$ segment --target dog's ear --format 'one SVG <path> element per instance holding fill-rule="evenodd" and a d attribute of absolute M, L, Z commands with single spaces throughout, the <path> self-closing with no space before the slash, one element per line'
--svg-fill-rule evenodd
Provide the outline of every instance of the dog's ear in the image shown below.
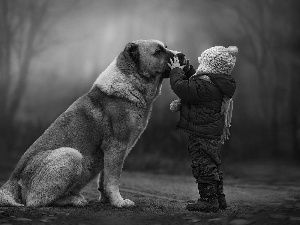
<path fill-rule="evenodd" d="M 125 46 L 124 53 L 124 55 L 127 60 L 132 60 L 137 66 L 139 63 L 139 57 L 140 57 L 139 53 L 138 44 L 132 43 L 133 42 L 129 43 Z"/>
<path fill-rule="evenodd" d="M 125 74 L 131 74 L 139 71 L 139 59 L 140 55 L 139 53 L 138 44 L 132 43 L 128 43 L 125 47 L 125 49 L 119 55 L 117 59 L 116 66 Z"/>

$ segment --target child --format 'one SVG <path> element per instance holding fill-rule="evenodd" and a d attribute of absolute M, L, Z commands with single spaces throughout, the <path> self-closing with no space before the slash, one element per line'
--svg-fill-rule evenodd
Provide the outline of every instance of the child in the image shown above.
<path fill-rule="evenodd" d="M 221 163 L 220 154 L 221 145 L 229 136 L 229 129 L 231 117 L 232 105 L 232 98 L 234 94 L 236 86 L 236 82 L 230 75 L 235 65 L 238 48 L 234 46 L 226 48 L 221 46 L 217 46 L 205 50 L 198 59 L 200 64 L 194 75 L 187 79 L 186 74 L 186 66 L 181 66 L 177 58 L 169 64 L 171 69 L 170 76 L 170 81 L 171 87 L 174 92 L 180 99 L 172 102 L 170 106 L 171 111 L 175 111 L 180 110 L 180 118 L 177 124 L 177 128 L 189 133 L 189 137 L 188 150 L 191 156 L 192 162 L 192 174 L 198 184 L 198 188 L 200 197 L 196 203 L 187 205 L 187 210 L 192 211 L 214 212 L 219 209 L 225 209 L 227 206 L 223 189 L 223 181 L 222 172 L 219 171 Z"/>

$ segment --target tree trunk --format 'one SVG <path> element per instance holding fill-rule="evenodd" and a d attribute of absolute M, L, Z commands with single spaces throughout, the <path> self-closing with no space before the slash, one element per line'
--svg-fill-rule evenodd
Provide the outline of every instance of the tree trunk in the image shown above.
<path fill-rule="evenodd" d="M 12 132 L 12 128 L 9 120 L 7 120 L 8 115 L 7 111 L 8 101 L 8 94 L 11 80 L 10 79 L 11 74 L 10 73 L 10 69 L 11 63 L 10 65 L 11 53 L 11 31 L 9 25 L 9 4 L 8 0 L 2 0 L 0 3 L 0 151 L 6 154 L 10 150 L 9 145 L 11 137 Z"/>
<path fill-rule="evenodd" d="M 296 73 L 291 72 L 292 76 L 291 80 L 290 109 L 291 132 L 292 145 L 294 158 L 298 161 L 300 161 L 300 149 L 298 137 L 299 123 L 299 112 L 300 114 L 299 106 L 299 102 L 298 97 L 300 93 L 299 93 L 297 85 L 299 84 L 298 74 Z M 293 70 L 296 71 L 298 70 Z"/>
<path fill-rule="evenodd" d="M 11 98 L 10 104 L 8 109 L 7 118 L 12 123 L 15 117 L 24 93 L 26 88 L 27 78 L 29 73 L 29 69 L 32 56 L 32 54 L 28 52 L 30 52 L 30 50 L 27 50 L 25 54 L 23 62 L 20 69 L 19 74 L 20 74 L 18 82 L 13 93 L 13 95 Z"/>
<path fill-rule="evenodd" d="M 0 123 L 5 117 L 6 112 L 7 114 L 8 89 L 9 91 L 10 81 L 10 53 L 11 39 L 10 35 L 11 33 L 8 24 L 8 4 L 7 0 L 3 0 L 2 2 L 1 0 L 0 15 L 1 15 L 0 20 L 0 104 L 1 108 L 0 113 Z"/>

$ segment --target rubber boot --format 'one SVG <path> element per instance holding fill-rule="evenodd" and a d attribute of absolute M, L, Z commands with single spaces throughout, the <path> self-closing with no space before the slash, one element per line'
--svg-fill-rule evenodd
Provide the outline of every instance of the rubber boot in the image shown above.
<path fill-rule="evenodd" d="M 186 207 L 187 210 L 190 211 L 212 212 L 217 212 L 219 208 L 219 206 L 217 196 L 217 183 L 215 182 L 213 183 L 198 183 L 198 188 L 200 196 L 200 197 L 196 203 L 188 204 Z"/>
<path fill-rule="evenodd" d="M 219 208 L 223 210 L 225 210 L 227 207 L 227 203 L 225 197 L 225 195 L 223 191 L 223 178 L 222 173 L 223 175 L 222 171 L 220 174 L 219 172 L 219 177 L 220 181 L 217 182 L 217 192 L 218 198 Z"/>

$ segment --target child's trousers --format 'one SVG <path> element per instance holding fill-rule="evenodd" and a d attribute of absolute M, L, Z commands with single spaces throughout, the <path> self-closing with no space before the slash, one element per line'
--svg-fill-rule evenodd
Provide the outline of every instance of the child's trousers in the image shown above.
<path fill-rule="evenodd" d="M 219 169 L 221 164 L 220 154 L 221 146 L 221 140 L 208 139 L 193 135 L 189 136 L 188 150 L 190 154 L 192 161 L 192 173 L 197 183 L 215 183 L 216 181 L 220 181 L 220 173 Z"/>
<path fill-rule="evenodd" d="M 220 156 L 221 144 L 220 140 L 207 139 L 192 135 L 190 135 L 189 140 L 189 144 L 188 149 L 192 159 L 192 172 L 195 179 L 198 184 L 198 188 L 200 196 L 200 198 L 197 203 L 187 205 L 187 209 L 191 211 L 214 211 L 219 208 L 220 209 L 226 209 L 227 205 L 224 192 L 223 194 L 223 178 L 222 174 L 219 170 L 221 162 Z"/>

